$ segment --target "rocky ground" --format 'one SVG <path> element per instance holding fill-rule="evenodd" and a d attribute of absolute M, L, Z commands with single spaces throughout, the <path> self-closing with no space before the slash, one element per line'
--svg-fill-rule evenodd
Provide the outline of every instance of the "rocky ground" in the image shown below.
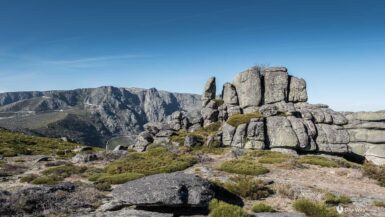
<path fill-rule="evenodd" d="M 140 210 L 133 210 L 126 204 L 120 207 L 117 198 L 129 200 L 122 193 L 133 191 L 140 191 L 137 187 L 117 185 L 112 185 L 113 191 L 105 191 L 95 188 L 87 174 L 73 174 L 67 177 L 55 185 L 36 185 L 20 181 L 22 177 L 26 177 L 30 174 L 40 174 L 53 164 L 73 163 L 76 158 L 63 160 L 56 160 L 52 158 L 47 161 L 41 156 L 19 156 L 6 158 L 4 162 L 8 165 L 13 165 L 12 174 L 1 178 L 0 187 L 0 202 L 4 197 L 5 191 L 15 195 L 19 204 L 28 208 L 23 207 L 23 215 L 66 216 L 174 216 L 170 214 L 160 213 L 158 209 L 151 208 L 149 204 L 153 198 L 163 197 L 163 187 L 149 191 L 145 189 L 146 183 L 154 182 L 151 176 L 148 181 L 138 183 L 144 188 L 140 194 L 147 200 L 144 204 L 140 199 L 135 199 L 135 203 L 141 204 Z M 378 185 L 376 180 L 370 179 L 363 174 L 363 170 L 360 165 L 356 165 L 352 168 L 334 167 L 324 167 L 301 163 L 295 164 L 291 161 L 275 164 L 262 164 L 270 171 L 265 174 L 254 176 L 247 176 L 248 179 L 258 179 L 266 181 L 275 193 L 263 199 L 255 200 L 243 198 L 244 209 L 250 213 L 254 204 L 262 202 L 269 205 L 279 212 L 274 215 L 284 212 L 295 213 L 292 203 L 299 198 L 306 198 L 316 201 L 322 201 L 327 193 L 346 196 L 351 199 L 351 203 L 343 204 L 344 210 L 343 216 L 385 216 L 385 208 L 374 204 L 385 200 L 385 188 Z M 216 183 L 230 183 L 237 174 L 225 172 L 218 169 L 221 164 L 230 160 L 239 160 L 252 151 L 241 151 L 237 149 L 220 149 L 219 154 L 201 153 L 196 155 L 199 160 L 195 165 L 184 170 L 183 174 L 193 174 Z M 196 203 L 198 207 L 211 199 L 210 194 L 201 190 L 206 185 L 204 181 L 194 181 L 200 190 L 195 190 L 188 176 L 185 183 L 190 183 L 189 190 L 189 204 Z M 85 166 L 89 168 L 103 168 L 112 161 L 100 158 L 91 162 L 76 162 L 76 166 Z M 179 215 L 207 216 L 207 213 L 195 212 L 193 208 L 191 213 L 183 213 Z M 164 204 L 178 203 L 174 200 L 166 197 L 160 201 Z M 0 208 L 3 215 L 7 212 L 6 202 Z M 154 186 L 162 186 L 161 182 L 155 180 Z M 194 190 L 198 192 L 194 197 L 190 196 Z M 175 177 L 170 180 L 184 180 L 181 178 Z M 289 157 L 297 160 L 301 157 Z M 334 161 L 336 157 L 327 157 Z M 16 204 L 7 204 L 14 207 Z M 51 202 L 54 197 L 56 202 Z M 164 212 L 164 206 L 160 211 Z M 168 179 L 164 177 L 159 180 Z M 46 204 L 39 204 L 39 201 Z M 4 163 L 2 169 L 4 173 Z M 165 195 L 174 193 L 169 192 Z"/>

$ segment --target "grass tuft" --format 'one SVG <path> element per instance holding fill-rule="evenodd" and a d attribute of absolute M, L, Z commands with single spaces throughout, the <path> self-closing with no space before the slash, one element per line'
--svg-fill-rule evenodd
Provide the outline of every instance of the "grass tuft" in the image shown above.
<path fill-rule="evenodd" d="M 231 179 L 234 182 L 230 182 L 223 184 L 223 187 L 229 191 L 237 195 L 247 199 L 256 200 L 262 199 L 267 197 L 274 193 L 269 187 L 267 183 L 261 180 L 255 179 L 252 178 L 254 177 L 244 176 L 237 176 Z"/>
<path fill-rule="evenodd" d="M 260 118 L 262 117 L 261 113 L 257 112 L 253 112 L 255 113 L 241 114 L 237 114 L 232 116 L 228 118 L 227 123 L 232 126 L 235 127 L 237 127 L 242 124 L 249 123 L 251 119 L 256 118 Z"/>
<path fill-rule="evenodd" d="M 377 180 L 379 185 L 383 187 L 385 187 L 385 166 L 380 166 L 374 165 L 374 164 L 369 162 L 365 162 L 363 167 L 362 167 L 364 175 L 370 178 Z"/>
<path fill-rule="evenodd" d="M 293 208 L 297 211 L 303 213 L 307 216 L 316 217 L 340 217 L 335 208 L 329 208 L 323 203 L 318 203 L 311 201 L 307 199 L 302 198 L 297 200 L 293 203 Z"/>
<path fill-rule="evenodd" d="M 270 212 L 275 212 L 275 210 L 270 206 L 263 203 L 257 203 L 259 204 L 255 204 L 252 208 L 252 211 L 255 213 Z"/>
<path fill-rule="evenodd" d="M 232 173 L 243 175 L 260 175 L 268 173 L 269 171 L 268 169 L 262 166 L 262 165 L 251 160 L 232 160 L 224 162 L 218 167 L 219 170 L 227 172 Z"/>
<path fill-rule="evenodd" d="M 325 196 L 325 203 L 331 205 L 347 204 L 352 203 L 352 201 L 348 196 L 342 195 L 338 196 L 331 193 L 326 193 Z"/>
<path fill-rule="evenodd" d="M 212 217 L 249 217 L 248 213 L 246 212 L 240 207 L 223 202 L 216 199 L 215 199 L 210 202 L 209 207 L 210 212 L 209 216 Z"/>

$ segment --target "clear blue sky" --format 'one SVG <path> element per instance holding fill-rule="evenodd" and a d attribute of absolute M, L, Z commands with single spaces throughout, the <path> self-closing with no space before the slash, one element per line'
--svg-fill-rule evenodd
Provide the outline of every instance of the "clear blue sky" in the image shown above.
<path fill-rule="evenodd" d="M 308 83 L 310 103 L 327 103 L 337 110 L 376 110 L 385 109 L 385 0 L 322 0 L 318 1 L 298 0 L 123 0 L 0 0 L 0 91 L 67 89 L 108 85 L 123 87 L 154 87 L 165 90 L 179 92 L 200 93 L 204 82 L 211 75 L 217 76 L 219 84 L 232 80 L 235 74 L 255 64 L 267 64 L 273 66 L 287 66 L 291 74 L 305 78 Z"/>

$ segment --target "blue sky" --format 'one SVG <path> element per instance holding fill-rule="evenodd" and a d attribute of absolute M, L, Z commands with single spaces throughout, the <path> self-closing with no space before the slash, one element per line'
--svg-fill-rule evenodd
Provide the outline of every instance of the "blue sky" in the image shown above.
<path fill-rule="evenodd" d="M 0 0 L 0 91 L 68 89 L 109 85 L 124 87 L 156 88 L 170 91 L 196 93 L 201 93 L 202 87 L 206 79 L 213 75 L 217 77 L 219 85 L 232 80 L 236 73 L 256 64 L 288 67 L 289 73 L 307 79 L 310 103 L 325 103 L 337 110 L 385 110 L 385 2 L 380 0 L 324 0 L 320 1 L 298 0 L 161 0 L 64 0 Z"/>

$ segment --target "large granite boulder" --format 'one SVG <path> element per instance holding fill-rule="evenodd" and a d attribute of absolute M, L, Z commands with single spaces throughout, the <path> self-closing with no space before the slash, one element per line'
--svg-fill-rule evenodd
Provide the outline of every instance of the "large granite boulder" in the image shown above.
<path fill-rule="evenodd" d="M 385 121 L 385 111 L 379 111 L 377 112 L 359 112 L 351 113 L 346 115 L 347 119 L 352 120 L 369 121 Z"/>
<path fill-rule="evenodd" d="M 236 129 L 232 142 L 231 146 L 235 147 L 242 148 L 245 146 L 246 140 L 247 128 L 247 124 L 240 124 Z"/>
<path fill-rule="evenodd" d="M 222 96 L 224 103 L 224 104 L 229 105 L 238 105 L 238 98 L 236 89 L 234 85 L 230 83 L 225 83 L 223 86 Z"/>
<path fill-rule="evenodd" d="M 348 130 L 350 137 L 350 141 L 353 142 L 359 142 L 378 143 L 385 143 L 385 130 L 380 130 L 362 129 L 350 129 Z"/>
<path fill-rule="evenodd" d="M 309 136 L 307 132 L 307 130 L 303 121 L 301 118 L 297 118 L 293 116 L 286 117 L 290 122 L 293 129 L 298 139 L 299 144 L 300 148 L 302 148 L 304 149 L 308 147 L 310 141 Z"/>
<path fill-rule="evenodd" d="M 222 142 L 224 146 L 231 146 L 231 145 L 233 141 L 234 135 L 236 130 L 237 129 L 229 124 L 225 123 L 222 127 Z"/>
<path fill-rule="evenodd" d="M 125 183 L 115 188 L 112 192 L 113 197 L 127 205 L 134 205 L 144 207 L 206 207 L 210 201 L 215 196 L 213 184 L 197 176 L 180 172 L 165 174 L 160 174 L 149 176 Z"/>
<path fill-rule="evenodd" d="M 306 87 L 306 81 L 303 79 L 298 78 L 291 76 L 290 75 L 289 81 L 289 90 L 288 101 L 293 102 L 305 102 L 309 99 L 308 98 Z"/>
<path fill-rule="evenodd" d="M 246 142 L 244 148 L 249 149 L 264 149 L 265 147 L 265 138 L 264 131 L 265 125 L 263 121 L 264 120 L 256 119 L 252 119 L 247 128 L 247 137 Z"/>
<path fill-rule="evenodd" d="M 293 129 L 291 124 L 287 118 L 282 116 L 272 116 L 274 117 L 270 117 L 266 118 L 266 123 L 268 139 L 269 140 L 270 148 L 292 148 L 294 149 L 298 147 L 299 143 L 298 139 L 294 130 Z"/>
<path fill-rule="evenodd" d="M 204 107 L 210 100 L 215 99 L 216 93 L 216 78 L 214 77 L 210 77 L 206 83 L 204 87 L 204 89 L 201 99 Z"/>
<path fill-rule="evenodd" d="M 241 108 L 256 107 L 260 105 L 262 101 L 263 94 L 262 89 L 261 79 L 261 75 L 259 70 L 255 68 L 253 68 L 245 71 L 237 75 L 233 82 L 238 94 L 239 104 Z"/>
<path fill-rule="evenodd" d="M 147 211 L 142 210 L 128 209 L 123 209 L 121 210 L 113 211 L 101 212 L 97 212 L 93 214 L 81 215 L 76 215 L 79 217 L 171 217 L 175 216 L 171 213 L 163 213 Z"/>
<path fill-rule="evenodd" d="M 288 93 L 288 85 L 289 83 L 287 69 L 285 68 L 279 67 L 275 67 L 273 68 L 268 68 L 264 70 L 264 77 L 265 91 L 264 95 L 265 103 L 269 104 L 282 101 L 285 102 L 287 101 Z"/>
<path fill-rule="evenodd" d="M 343 128 L 339 126 L 334 125 L 322 124 L 316 124 L 318 134 L 316 140 L 316 142 L 318 146 L 318 151 L 328 153 L 332 153 L 345 154 L 350 152 L 349 149 L 348 145 L 349 141 L 350 141 L 348 132 Z"/>
<path fill-rule="evenodd" d="M 369 161 L 370 161 L 377 165 L 384 165 L 385 163 L 385 144 L 381 144 L 383 145 L 375 145 L 368 149 L 365 154 L 365 158 Z"/>

